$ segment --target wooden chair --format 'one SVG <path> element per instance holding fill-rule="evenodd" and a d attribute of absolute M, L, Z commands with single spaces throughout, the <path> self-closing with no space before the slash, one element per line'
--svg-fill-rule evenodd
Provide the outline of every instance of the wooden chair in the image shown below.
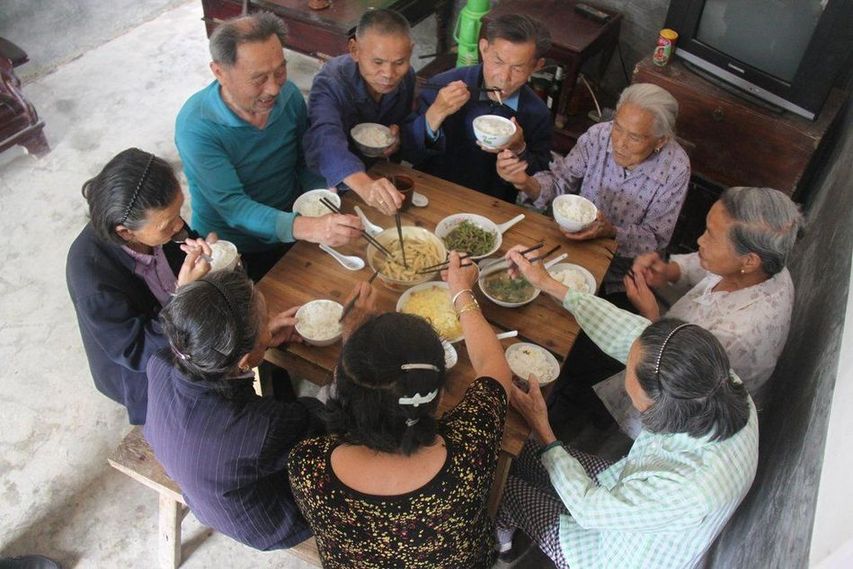
<path fill-rule="evenodd" d="M 110 465 L 135 480 L 156 491 L 159 496 L 158 550 L 159 566 L 163 569 L 176 569 L 181 563 L 181 522 L 189 510 L 183 498 L 180 488 L 165 472 L 163 468 L 155 458 L 151 448 L 143 436 L 142 427 L 137 426 L 132 429 L 108 459 Z M 295 555 L 304 561 L 317 567 L 322 566 L 314 537 L 286 551 Z"/>
<path fill-rule="evenodd" d="M 14 68 L 27 62 L 29 56 L 16 45 L 0 37 L 0 152 L 16 145 L 24 146 L 31 154 L 41 156 L 49 152 L 49 146 L 43 132 L 44 122 L 40 120 L 34 106 L 24 97 L 19 79 L 15 73 Z"/>

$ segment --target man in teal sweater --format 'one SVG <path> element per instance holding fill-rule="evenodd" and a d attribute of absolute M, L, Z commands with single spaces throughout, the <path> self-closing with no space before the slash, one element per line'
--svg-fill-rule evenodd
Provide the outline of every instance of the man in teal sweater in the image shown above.
<path fill-rule="evenodd" d="M 288 81 L 283 49 L 286 30 L 282 21 L 270 13 L 260 13 L 222 23 L 210 38 L 211 68 L 216 80 L 190 98 L 179 112 L 176 123 L 175 139 L 189 183 L 193 212 L 192 227 L 204 234 L 213 231 L 222 239 L 233 241 L 240 251 L 249 276 L 258 281 L 297 239 L 335 246 L 347 243 L 359 237 L 360 221 L 356 216 L 330 214 L 316 218 L 299 216 L 291 211 L 294 200 L 306 190 L 325 186 L 323 179 L 306 168 L 301 141 L 308 124 L 306 104 L 297 87 Z"/>

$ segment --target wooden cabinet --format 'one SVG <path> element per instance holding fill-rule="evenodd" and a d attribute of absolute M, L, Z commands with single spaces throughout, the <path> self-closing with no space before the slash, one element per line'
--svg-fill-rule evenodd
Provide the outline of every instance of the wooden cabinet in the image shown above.
<path fill-rule="evenodd" d="M 336 56 L 347 52 L 348 39 L 353 33 L 360 17 L 368 8 L 387 8 L 399 11 L 414 25 L 429 16 L 441 2 L 418 0 L 336 0 L 325 10 L 313 10 L 309 8 L 307 0 L 247 0 L 245 4 L 248 12 L 269 11 L 280 17 L 288 26 L 287 48 L 309 55 L 323 58 Z M 221 21 L 242 14 L 244 0 L 201 0 L 208 37 Z"/>
<path fill-rule="evenodd" d="M 829 129 L 834 122 L 847 96 L 837 89 L 832 92 L 815 122 L 787 113 L 778 113 L 759 103 L 754 103 L 693 72 L 677 59 L 664 68 L 654 65 L 649 56 L 636 65 L 632 82 L 654 83 L 666 89 L 678 100 L 680 109 L 677 124 L 677 138 L 690 157 L 693 179 L 670 248 L 676 251 L 695 250 L 695 241 L 704 230 L 707 211 L 724 188 L 732 186 L 761 186 L 774 188 L 784 192 L 796 200 L 801 199 L 809 180 L 809 173 Z"/>

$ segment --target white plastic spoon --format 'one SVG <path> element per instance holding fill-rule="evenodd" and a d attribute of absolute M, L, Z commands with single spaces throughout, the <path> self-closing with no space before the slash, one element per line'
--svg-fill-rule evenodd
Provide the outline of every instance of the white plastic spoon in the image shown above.
<path fill-rule="evenodd" d="M 365 263 L 363 259 L 357 256 L 350 256 L 344 255 L 332 248 L 324 244 L 320 244 L 319 247 L 334 258 L 340 264 L 345 268 L 352 271 L 357 271 L 362 269 L 365 267 Z"/>
<path fill-rule="evenodd" d="M 360 219 L 365 230 L 368 234 L 374 237 L 385 230 L 381 227 L 372 223 L 366 216 L 362 210 L 358 205 L 353 208 Z"/>
<path fill-rule="evenodd" d="M 511 331 L 504 332 L 502 333 L 496 334 L 496 338 L 499 340 L 515 337 L 519 334 L 517 330 L 513 330 Z"/>

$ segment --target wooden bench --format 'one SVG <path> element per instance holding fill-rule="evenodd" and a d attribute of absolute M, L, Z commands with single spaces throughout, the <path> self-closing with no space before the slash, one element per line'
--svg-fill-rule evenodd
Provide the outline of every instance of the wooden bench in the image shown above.
<path fill-rule="evenodd" d="M 176 569 L 181 563 L 181 523 L 188 510 L 179 487 L 165 472 L 163 468 L 155 458 L 151 448 L 143 436 L 142 427 L 137 426 L 132 429 L 108 459 L 110 465 L 135 480 L 155 490 L 159 494 L 158 556 L 161 569 Z M 317 567 L 322 566 L 314 537 L 286 551 L 295 555 L 304 561 Z"/>

